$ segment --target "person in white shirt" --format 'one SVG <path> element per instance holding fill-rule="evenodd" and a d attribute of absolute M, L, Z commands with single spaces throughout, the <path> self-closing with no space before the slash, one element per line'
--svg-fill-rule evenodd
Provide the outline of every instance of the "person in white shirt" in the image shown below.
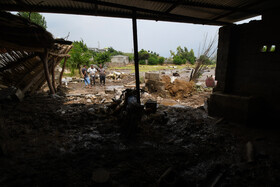
<path fill-rule="evenodd" d="M 95 85 L 95 75 L 97 71 L 96 68 L 95 69 L 93 65 L 91 65 L 89 69 L 88 67 L 87 73 L 88 72 L 90 76 L 91 87 L 93 85 Z"/>

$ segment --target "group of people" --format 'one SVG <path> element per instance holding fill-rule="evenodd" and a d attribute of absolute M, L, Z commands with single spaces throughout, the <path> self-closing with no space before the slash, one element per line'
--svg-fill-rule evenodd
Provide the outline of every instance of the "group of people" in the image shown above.
<path fill-rule="evenodd" d="M 87 67 L 88 66 L 84 65 L 81 71 L 83 77 L 84 79 L 86 89 L 87 88 L 91 87 L 95 85 L 96 81 L 95 81 L 98 74 L 99 74 L 100 84 L 105 86 L 105 83 L 106 73 L 105 69 L 100 63 L 99 68 L 95 68 L 92 64 L 87 70 Z"/>

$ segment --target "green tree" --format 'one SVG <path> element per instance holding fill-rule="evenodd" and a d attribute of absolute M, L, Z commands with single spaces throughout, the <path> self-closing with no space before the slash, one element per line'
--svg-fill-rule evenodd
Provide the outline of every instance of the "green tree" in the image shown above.
<path fill-rule="evenodd" d="M 199 61 L 204 63 L 202 64 L 208 65 L 213 64 L 213 63 L 209 57 L 205 55 L 201 55 L 198 60 Z"/>
<path fill-rule="evenodd" d="M 110 56 L 111 56 L 109 52 L 107 51 L 105 52 L 99 53 L 98 52 L 94 58 L 94 61 L 98 63 L 99 64 L 104 64 L 105 62 L 109 62 L 110 60 Z"/>
<path fill-rule="evenodd" d="M 47 24 L 45 18 L 45 17 L 40 14 L 36 12 L 19 12 L 18 15 L 27 19 L 34 23 L 35 23 L 39 25 L 46 29 L 47 28 Z"/>
<path fill-rule="evenodd" d="M 152 57 L 149 57 L 148 61 L 148 65 L 157 65 L 158 63 L 158 58 L 154 56 L 150 56 Z"/>
<path fill-rule="evenodd" d="M 134 54 L 133 53 L 130 53 L 126 55 L 129 56 L 129 61 L 133 61 L 134 59 Z"/>
<path fill-rule="evenodd" d="M 195 57 L 193 49 L 191 49 L 188 54 L 188 55 L 186 59 L 192 64 L 194 64 L 196 60 L 196 57 Z"/>
<path fill-rule="evenodd" d="M 163 65 L 165 58 L 163 57 L 159 57 L 158 59 L 158 63 L 161 65 Z"/>
<path fill-rule="evenodd" d="M 172 57 L 173 57 L 173 60 L 176 56 L 176 60 L 177 62 L 175 63 L 178 63 L 178 57 L 180 57 L 180 62 L 185 63 L 187 62 L 185 61 L 191 62 L 189 63 L 194 64 L 196 60 L 196 56 L 195 58 L 193 50 L 192 48 L 189 52 L 187 48 L 187 47 L 182 48 L 181 46 L 178 46 L 176 50 L 176 53 L 171 50 L 170 52 Z"/>
<path fill-rule="evenodd" d="M 123 55 L 123 52 L 115 50 L 113 47 L 109 47 L 108 50 L 110 56 L 121 55 Z"/>
<path fill-rule="evenodd" d="M 139 63 L 143 65 L 144 63 L 145 65 L 145 60 L 148 60 L 148 65 L 157 65 L 158 63 L 163 64 L 164 60 L 164 57 L 160 57 L 159 54 L 153 51 L 141 49 L 138 53 Z"/>
<path fill-rule="evenodd" d="M 183 59 L 179 56 L 175 56 L 174 58 L 173 56 L 173 63 L 177 65 L 180 65 L 185 63 L 186 61 L 187 60 Z"/>
<path fill-rule="evenodd" d="M 74 74 L 74 69 L 80 69 L 81 65 L 89 65 L 90 59 L 91 57 L 92 59 L 92 55 L 89 51 L 86 44 L 85 44 L 83 40 L 79 41 L 74 41 L 72 45 L 74 45 L 73 46 L 69 53 L 71 56 L 68 61 L 67 63 L 67 67 L 71 69 L 71 73 Z"/>
<path fill-rule="evenodd" d="M 139 60 L 147 60 L 150 56 L 150 52 L 147 51 L 143 49 L 142 49 L 138 52 L 138 56 Z"/>
<path fill-rule="evenodd" d="M 139 60 L 139 64 L 141 65 L 145 65 L 146 64 L 145 60 Z"/>

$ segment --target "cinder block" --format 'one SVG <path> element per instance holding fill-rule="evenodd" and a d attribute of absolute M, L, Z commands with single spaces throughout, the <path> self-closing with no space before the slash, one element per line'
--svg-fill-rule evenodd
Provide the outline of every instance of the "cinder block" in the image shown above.
<path fill-rule="evenodd" d="M 266 116 L 265 111 L 265 102 L 262 98 L 258 97 L 250 96 L 243 96 L 227 94 L 219 93 L 216 92 L 211 95 L 210 99 L 208 99 L 208 114 L 211 116 L 218 117 L 222 117 L 230 121 L 246 124 L 250 124 L 255 123 L 261 121 L 263 121 L 262 117 Z"/>
<path fill-rule="evenodd" d="M 145 73 L 145 79 L 148 79 L 158 81 L 160 80 L 160 76 L 159 73 Z"/>

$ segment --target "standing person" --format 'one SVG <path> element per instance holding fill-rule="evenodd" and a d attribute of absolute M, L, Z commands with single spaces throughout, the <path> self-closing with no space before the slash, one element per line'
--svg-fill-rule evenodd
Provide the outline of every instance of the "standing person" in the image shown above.
<path fill-rule="evenodd" d="M 95 75 L 97 71 L 96 68 L 95 69 L 93 65 L 91 65 L 91 67 L 86 71 L 88 72 L 90 76 L 90 80 L 91 86 L 95 85 Z"/>
<path fill-rule="evenodd" d="M 84 80 L 86 89 L 87 88 L 89 88 L 90 82 L 90 80 L 88 76 L 87 71 L 86 65 L 84 65 L 84 67 L 82 69 L 82 73 Z"/>
<path fill-rule="evenodd" d="M 99 66 L 100 67 L 99 70 L 100 83 L 102 86 L 102 81 L 104 86 L 105 86 L 105 81 L 106 73 L 104 68 L 101 63 Z"/>

